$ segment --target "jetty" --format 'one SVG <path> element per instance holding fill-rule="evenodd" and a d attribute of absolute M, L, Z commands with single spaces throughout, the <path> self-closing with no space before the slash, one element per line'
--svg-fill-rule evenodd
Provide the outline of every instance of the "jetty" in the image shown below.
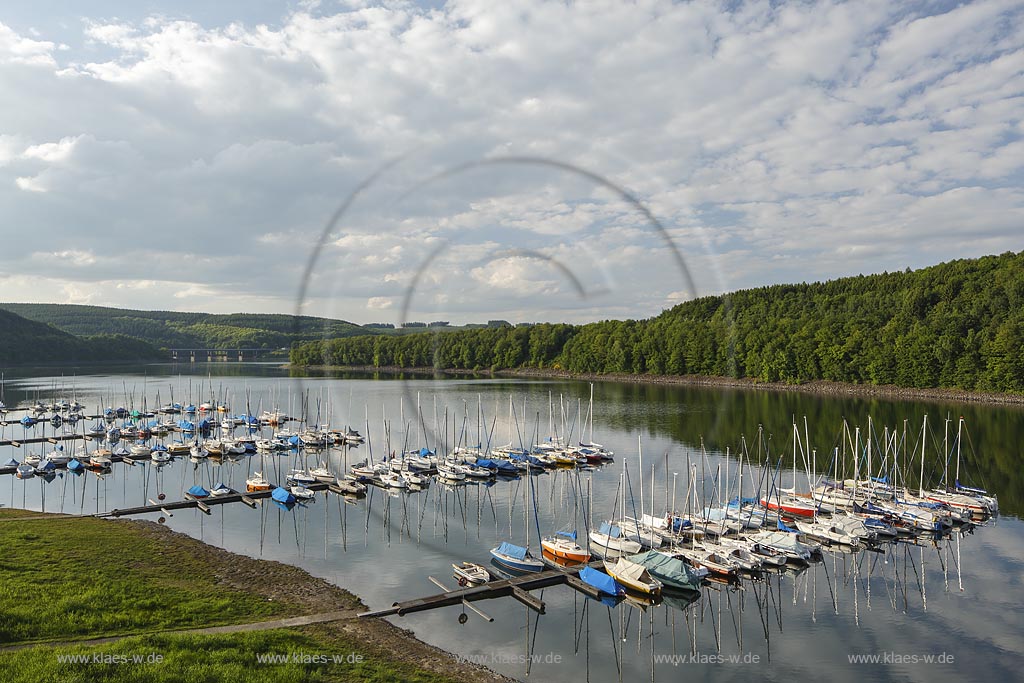
<path fill-rule="evenodd" d="M 595 599 L 600 596 L 599 590 L 578 578 L 577 574 L 585 565 L 600 569 L 602 561 L 594 561 L 587 564 L 571 567 L 548 569 L 540 572 L 491 581 L 477 586 L 470 586 L 433 595 L 395 603 L 388 608 L 360 613 L 359 617 L 374 618 L 408 614 L 451 606 L 510 596 L 540 614 L 545 614 L 545 603 L 528 592 L 556 585 L 567 585 L 575 590 Z M 440 583 L 434 580 L 437 585 L 443 587 Z"/>

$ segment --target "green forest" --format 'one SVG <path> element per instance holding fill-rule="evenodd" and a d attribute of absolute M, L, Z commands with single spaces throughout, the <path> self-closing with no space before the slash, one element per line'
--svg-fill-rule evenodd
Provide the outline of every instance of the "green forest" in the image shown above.
<path fill-rule="evenodd" d="M 65 304 L 29 304 L 1 303 L 0 308 L 37 322 L 45 323 L 74 336 L 119 335 L 139 339 L 157 348 L 210 348 L 219 349 L 250 348 L 271 349 L 288 348 L 295 342 L 321 338 L 333 338 L 374 333 L 350 322 L 309 316 L 295 316 L 280 314 L 214 314 L 160 311 L 148 311 Z"/>
<path fill-rule="evenodd" d="M 488 370 L 547 368 L 579 373 L 620 373 L 658 375 L 700 375 L 795 383 L 824 380 L 852 383 L 1016 392 L 1024 391 L 1024 252 L 953 261 L 917 270 L 850 277 L 825 282 L 769 286 L 687 301 L 646 320 L 606 321 L 582 325 L 540 324 L 527 327 L 504 326 L 433 334 L 428 332 L 398 336 L 359 336 L 306 343 L 293 348 L 290 361 L 297 365 L 319 365 Z"/>
<path fill-rule="evenodd" d="M 40 363 L 93 362 L 114 360 L 123 361 L 152 360 L 161 357 L 153 346 L 143 341 L 122 335 L 94 335 L 77 337 L 45 324 L 33 321 L 0 309 L 0 364 L 5 365 Z"/>

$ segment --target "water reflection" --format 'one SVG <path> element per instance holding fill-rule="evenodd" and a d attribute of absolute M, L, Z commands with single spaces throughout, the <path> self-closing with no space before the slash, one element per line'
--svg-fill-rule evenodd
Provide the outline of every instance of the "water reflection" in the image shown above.
<path fill-rule="evenodd" d="M 536 591 L 548 608 L 543 616 L 508 598 L 476 604 L 495 621 L 490 623 L 458 606 L 395 620 L 429 642 L 464 655 L 504 656 L 488 665 L 509 675 L 556 682 L 572 674 L 587 681 L 767 676 L 816 676 L 826 670 L 832 678 L 952 678 L 979 671 L 1009 677 L 1021 652 L 1013 615 L 1024 597 L 1020 584 L 1024 534 L 1019 521 L 1019 472 L 994 482 L 1004 515 L 987 526 L 937 539 L 903 540 L 856 552 L 827 550 L 820 561 L 732 584 L 706 583 L 699 592 L 595 601 L 563 586 Z M 739 451 L 748 453 L 746 481 L 768 481 L 765 450 L 773 467 L 785 455 L 779 476 L 789 483 L 792 416 L 808 414 L 808 439 L 822 453 L 839 446 L 843 419 L 865 428 L 870 414 L 884 444 L 886 426 L 902 431 L 903 419 L 920 426 L 922 415 L 964 414 L 973 440 L 972 480 L 987 480 L 994 470 L 978 465 L 991 454 L 1010 453 L 1015 408 L 810 398 L 804 395 L 703 391 L 677 387 L 600 384 L 594 429 L 619 460 L 611 466 L 587 471 L 553 470 L 531 477 L 472 484 L 434 483 L 422 490 L 390 491 L 371 487 L 362 499 L 319 492 L 312 501 L 285 510 L 265 500 L 254 510 L 240 504 L 212 506 L 210 516 L 195 510 L 175 510 L 144 517 L 237 552 L 296 564 L 354 591 L 373 609 L 438 591 L 427 576 L 447 578 L 452 562 L 486 562 L 497 539 L 530 544 L 539 556 L 537 532 L 591 528 L 614 511 L 623 459 L 639 506 L 639 481 L 644 480 L 645 510 L 678 507 L 691 488 L 708 497 L 728 479 L 735 482 Z M 118 462 L 108 471 L 15 480 L 0 489 L 0 505 L 83 515 L 177 499 L 191 486 L 224 483 L 240 491 L 255 470 L 279 482 L 293 465 L 294 454 L 196 460 L 181 457 L 162 466 L 143 461 L 132 468 Z M 462 416 L 462 406 L 482 394 L 489 418 L 498 414 L 496 434 L 509 427 L 494 405 L 507 402 L 509 391 L 529 404 L 530 432 L 550 392 L 573 406 L 590 393 L 587 384 L 423 379 L 422 392 Z M 365 411 L 379 426 L 381 408 L 397 417 L 403 389 L 394 382 L 324 379 L 337 403 L 330 421 L 340 424 Z M 923 670 L 876 666 L 867 671 L 850 666 L 847 654 L 887 652 L 953 652 L 956 665 Z M 102 406 L 124 389 L 155 382 L 151 376 L 78 377 L 78 398 Z M 237 396 L 266 394 L 281 381 L 272 374 L 217 378 Z M 373 441 L 356 449 L 334 448 L 322 452 L 323 461 L 337 472 L 383 448 Z M 24 397 L 50 390 L 55 380 L 44 377 L 16 385 Z M 451 444 L 462 429 L 458 424 L 426 432 Z M 642 434 L 645 457 L 642 478 L 637 456 L 637 431 Z M 168 377 L 178 395 L 180 379 Z"/>

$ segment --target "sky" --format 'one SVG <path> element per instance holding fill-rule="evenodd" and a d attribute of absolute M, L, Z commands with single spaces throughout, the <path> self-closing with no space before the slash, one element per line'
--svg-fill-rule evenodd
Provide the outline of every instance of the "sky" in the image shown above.
<path fill-rule="evenodd" d="M 744 288 L 921 267 L 947 260 L 1024 250 L 1024 6 L 1019 1 L 939 2 L 559 2 L 459 0 L 454 2 L 137 2 L 40 0 L 0 10 L 0 301 L 70 303 L 185 311 L 302 313 L 368 322 L 585 321 L 648 317 L 685 299 Z"/>

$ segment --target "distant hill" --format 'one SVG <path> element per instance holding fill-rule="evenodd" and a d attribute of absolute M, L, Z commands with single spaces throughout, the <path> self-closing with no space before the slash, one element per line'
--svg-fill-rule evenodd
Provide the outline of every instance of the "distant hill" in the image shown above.
<path fill-rule="evenodd" d="M 46 324 L 27 319 L 9 311 L 0 309 L 0 364 L 7 365 L 36 363 L 45 364 L 49 363 L 152 360 L 158 357 L 158 352 L 147 343 L 121 335 L 95 335 L 84 337 L 76 337 Z"/>
<path fill-rule="evenodd" d="M 299 365 L 356 365 L 474 369 L 550 368 L 577 373 L 623 373 L 641 375 L 701 375 L 796 383 L 818 380 L 925 388 L 935 387 L 1014 392 L 1024 391 L 1024 252 L 953 261 L 917 270 L 842 278 L 825 282 L 776 285 L 686 301 L 651 319 L 597 322 L 579 326 L 544 324 L 527 327 L 495 327 L 433 335 L 428 332 L 380 338 L 360 337 L 307 344 L 292 350 L 291 361 Z"/>
<path fill-rule="evenodd" d="M 0 308 L 17 314 L 31 320 L 51 325 L 60 330 L 76 336 L 103 335 L 123 335 L 141 340 L 157 348 L 206 348 L 221 349 L 244 348 L 277 349 L 290 347 L 293 342 L 381 333 L 342 320 L 305 316 L 295 317 L 290 315 L 245 313 L 217 314 L 122 309 L 107 307 L 64 304 L 35 304 L 1 303 Z"/>

